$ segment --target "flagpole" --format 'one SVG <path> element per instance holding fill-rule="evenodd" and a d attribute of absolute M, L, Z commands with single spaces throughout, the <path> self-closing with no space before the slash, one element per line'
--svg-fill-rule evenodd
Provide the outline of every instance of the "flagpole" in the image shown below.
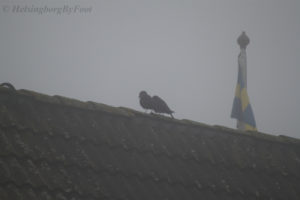
<path fill-rule="evenodd" d="M 257 131 L 256 124 L 251 104 L 250 105 L 249 97 L 247 91 L 247 63 L 246 48 L 250 41 L 245 32 L 242 32 L 242 33 L 237 40 L 238 45 L 239 43 L 240 49 L 240 53 L 238 56 L 238 78 L 235 92 L 235 96 L 233 102 L 231 117 L 237 119 L 237 129 L 245 131 Z"/>
<path fill-rule="evenodd" d="M 242 64 L 243 68 L 244 66 L 243 71 L 242 78 L 244 81 L 245 88 L 247 88 L 247 65 L 246 52 L 246 48 L 250 41 L 249 37 L 246 34 L 244 30 L 241 35 L 238 37 L 237 42 L 239 44 L 241 53 L 239 54 L 241 55 L 245 55 L 245 57 L 240 59 L 239 57 L 238 63 L 239 62 L 243 62 L 243 66 Z M 236 124 L 237 129 L 241 130 L 245 130 L 245 123 L 237 119 L 237 126 Z"/>

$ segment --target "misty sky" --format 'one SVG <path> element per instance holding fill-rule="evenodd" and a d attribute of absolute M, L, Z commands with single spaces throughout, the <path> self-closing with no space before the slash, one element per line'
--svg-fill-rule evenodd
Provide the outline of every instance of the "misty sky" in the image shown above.
<path fill-rule="evenodd" d="M 248 93 L 259 131 L 277 135 L 286 135 L 300 138 L 300 78 L 300 0 L 183 0 L 155 0 L 67 1 L 25 1 L 4 0 L 0 1 L 0 82 L 10 82 L 18 89 L 27 89 L 50 95 L 60 95 L 86 101 L 93 101 L 115 106 L 121 106 L 143 111 L 138 102 L 138 93 L 144 89 L 151 95 L 160 95 L 175 112 L 175 118 L 193 120 L 212 125 L 219 125 L 235 128 L 236 121 L 230 117 L 237 77 L 237 59 L 239 48 L 236 40 L 243 30 L 250 38 L 250 43 L 247 48 L 248 70 Z M 46 8 L 53 10 L 44 13 L 30 10 L 30 8 Z M 63 13 L 53 9 L 66 7 Z"/>

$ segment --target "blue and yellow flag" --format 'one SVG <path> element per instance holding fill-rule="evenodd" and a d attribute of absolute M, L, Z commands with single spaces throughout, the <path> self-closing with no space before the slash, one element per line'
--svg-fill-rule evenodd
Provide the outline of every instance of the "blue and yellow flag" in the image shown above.
<path fill-rule="evenodd" d="M 238 57 L 238 80 L 235 93 L 235 97 L 233 103 L 232 111 L 231 113 L 231 117 L 237 119 L 238 121 L 238 128 L 244 130 L 246 130 L 257 131 L 256 126 L 256 124 L 253 112 L 250 104 L 249 99 L 247 92 L 247 74 L 246 69 L 247 71 L 246 53 L 245 49 L 241 49 L 241 52 Z"/>

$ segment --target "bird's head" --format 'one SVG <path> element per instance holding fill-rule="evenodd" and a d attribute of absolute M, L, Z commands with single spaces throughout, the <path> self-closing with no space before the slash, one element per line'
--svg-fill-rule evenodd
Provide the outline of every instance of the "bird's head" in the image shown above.
<path fill-rule="evenodd" d="M 141 98 L 149 95 L 147 93 L 146 91 L 141 91 L 139 94 L 139 98 Z"/>

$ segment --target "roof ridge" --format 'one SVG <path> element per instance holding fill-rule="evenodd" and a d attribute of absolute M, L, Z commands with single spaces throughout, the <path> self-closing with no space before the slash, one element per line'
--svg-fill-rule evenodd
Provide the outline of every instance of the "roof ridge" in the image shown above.
<path fill-rule="evenodd" d="M 244 136 L 253 138 L 272 142 L 276 142 L 300 145 L 300 139 L 282 135 L 278 136 L 260 132 L 246 131 L 242 131 L 218 125 L 211 125 L 205 124 L 200 122 L 187 119 L 173 119 L 160 115 L 152 115 L 141 112 L 130 108 L 122 107 L 116 107 L 101 103 L 90 101 L 83 101 L 76 99 L 58 95 L 54 95 L 52 96 L 30 90 L 23 89 L 17 90 L 12 90 L 8 88 L 4 87 L 0 87 L 0 94 L 2 93 L 18 95 L 29 98 L 33 99 L 34 101 L 65 106 L 78 108 L 79 109 L 95 111 L 104 112 L 111 115 L 117 115 L 123 117 L 133 117 L 138 116 L 154 120 L 162 120 L 166 122 L 196 127 L 201 127 L 206 128 L 212 130 L 221 130 L 226 133 L 231 134 L 236 134 L 240 136 Z"/>

